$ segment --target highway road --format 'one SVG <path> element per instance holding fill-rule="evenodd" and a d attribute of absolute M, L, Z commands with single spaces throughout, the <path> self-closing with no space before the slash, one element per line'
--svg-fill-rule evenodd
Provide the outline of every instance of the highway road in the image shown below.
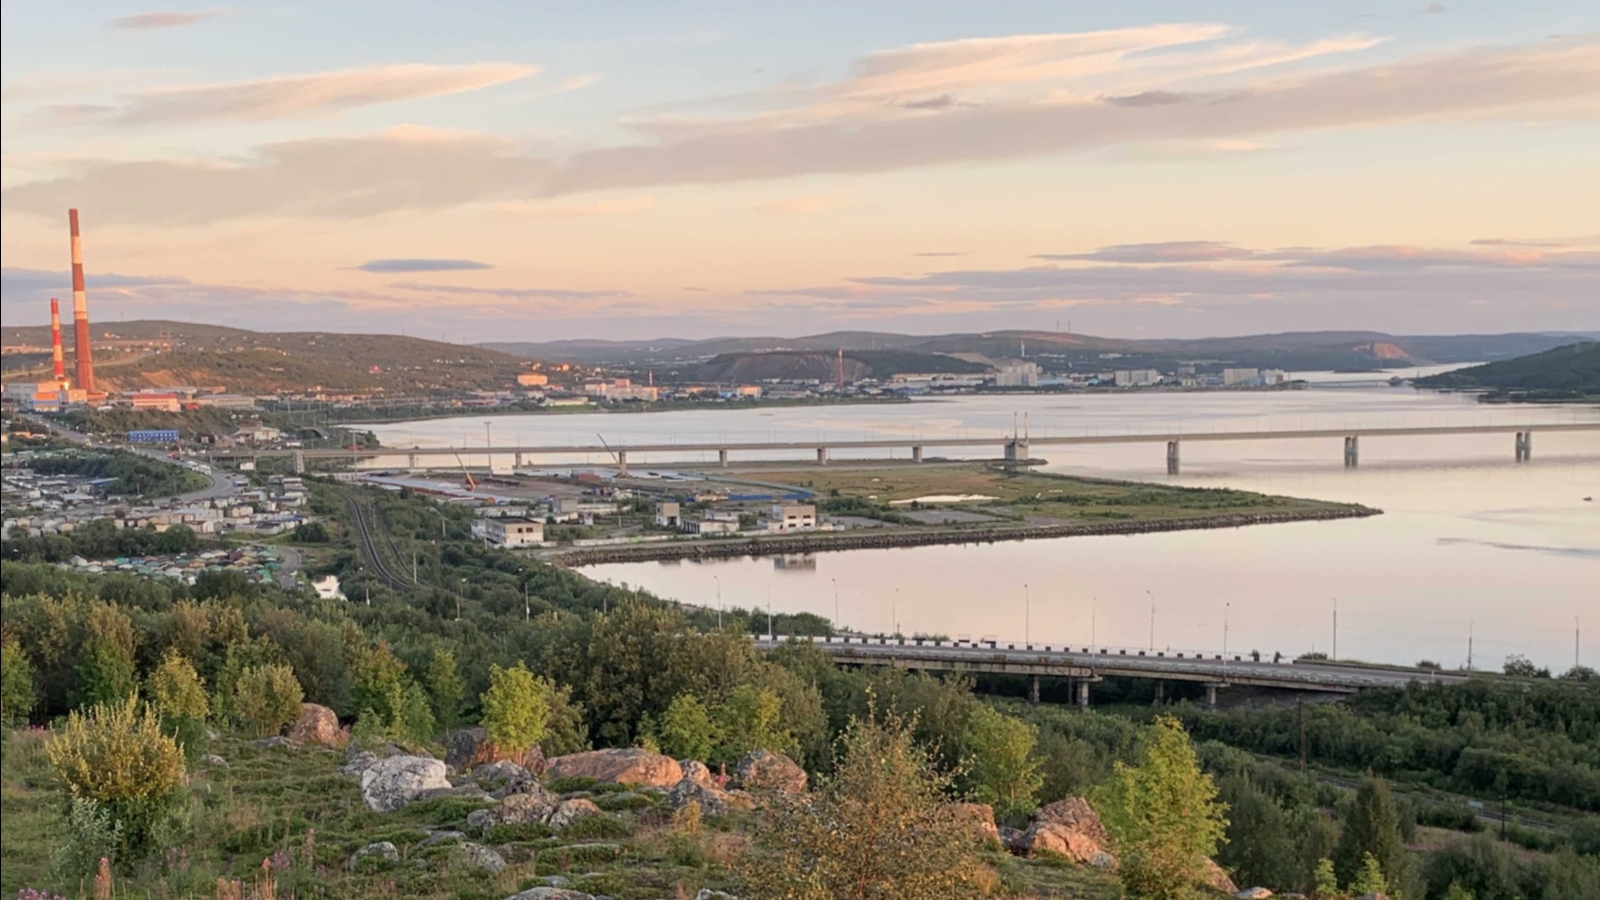
<path fill-rule="evenodd" d="M 108 442 L 98 442 L 89 435 L 66 428 L 39 416 L 24 414 L 27 420 L 48 430 L 55 435 L 67 441 L 86 447 L 125 450 L 171 465 L 181 465 L 158 449 Z M 233 495 L 241 489 L 228 474 L 191 468 L 190 470 L 206 477 L 210 483 L 204 488 L 176 496 L 180 504 L 187 505 Z"/>

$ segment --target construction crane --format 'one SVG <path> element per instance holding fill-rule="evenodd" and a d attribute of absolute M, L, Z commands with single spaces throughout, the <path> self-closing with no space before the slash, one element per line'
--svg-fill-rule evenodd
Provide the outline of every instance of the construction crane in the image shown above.
<path fill-rule="evenodd" d="M 459 453 L 454 453 L 455 457 L 462 471 L 465 478 L 465 487 L 470 491 L 476 491 L 478 484 L 466 467 Z"/>
<path fill-rule="evenodd" d="M 616 452 L 611 449 L 601 434 L 597 433 L 596 436 L 600 441 L 602 445 L 613 458 L 613 460 L 617 463 L 619 475 L 625 474 L 622 461 Z"/>

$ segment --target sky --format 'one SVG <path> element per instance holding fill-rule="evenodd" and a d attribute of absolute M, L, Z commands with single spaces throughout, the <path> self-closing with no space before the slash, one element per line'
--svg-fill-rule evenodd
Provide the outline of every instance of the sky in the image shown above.
<path fill-rule="evenodd" d="M 6 324 L 44 323 L 50 296 L 70 297 L 66 209 L 80 208 L 92 320 L 165 318 L 263 329 L 402 333 L 453 341 L 800 335 L 840 329 L 930 333 L 1024 328 L 1123 337 L 1186 337 L 1329 329 L 1419 334 L 1600 329 L 1600 5 L 1588 0 L 1331 0 L 1327 2 L 1086 2 L 530 3 L 507 0 L 280 2 L 182 6 L 7 0 L 0 40 L 0 304 Z"/>

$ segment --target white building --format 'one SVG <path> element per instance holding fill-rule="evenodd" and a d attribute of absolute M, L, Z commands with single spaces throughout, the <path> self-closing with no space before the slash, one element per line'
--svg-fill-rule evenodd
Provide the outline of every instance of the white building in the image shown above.
<path fill-rule="evenodd" d="M 766 530 L 774 532 L 786 532 L 802 530 L 814 530 L 817 526 L 815 507 L 811 505 L 787 504 L 776 504 L 771 507 L 768 517 L 765 521 Z"/>
<path fill-rule="evenodd" d="M 1225 368 L 1222 373 L 1224 386 L 1244 385 L 1259 377 L 1259 370 L 1255 368 Z"/>
<path fill-rule="evenodd" d="M 739 532 L 739 523 L 737 519 L 730 521 L 724 519 L 704 518 L 686 523 L 686 529 L 692 533 L 703 535 L 720 534 L 733 534 Z"/>
<path fill-rule="evenodd" d="M 504 547 L 515 547 L 542 544 L 544 539 L 544 524 L 531 519 L 520 517 L 475 518 L 472 527 L 472 532 L 474 536 L 492 545 Z"/>
<path fill-rule="evenodd" d="M 680 528 L 683 523 L 679 503 L 675 501 L 665 501 L 658 504 L 657 512 L 655 521 L 658 526 L 674 528 Z"/>
<path fill-rule="evenodd" d="M 1040 374 L 1040 368 L 1037 363 L 1018 360 L 1007 360 L 1001 364 L 996 375 L 995 384 L 999 387 L 1038 387 Z"/>
<path fill-rule="evenodd" d="M 1114 375 L 1115 384 L 1119 387 L 1138 387 L 1156 385 L 1161 379 L 1161 375 L 1157 370 L 1149 369 L 1139 370 L 1117 370 Z"/>

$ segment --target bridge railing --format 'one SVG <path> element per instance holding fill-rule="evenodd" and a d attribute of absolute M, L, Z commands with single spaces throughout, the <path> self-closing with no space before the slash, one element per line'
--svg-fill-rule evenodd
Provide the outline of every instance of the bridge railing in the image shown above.
<path fill-rule="evenodd" d="M 1264 654 L 1258 651 L 1228 654 L 1200 651 L 1149 650 L 1142 648 L 1029 643 L 986 639 L 940 639 L 924 637 L 894 637 L 847 635 L 777 635 L 763 634 L 757 640 L 781 645 L 791 640 L 816 644 L 843 646 L 929 648 L 956 650 L 1027 652 L 1113 658 L 1180 660 L 1198 662 L 1227 662 L 1293 665 L 1294 657 L 1280 653 Z"/>

